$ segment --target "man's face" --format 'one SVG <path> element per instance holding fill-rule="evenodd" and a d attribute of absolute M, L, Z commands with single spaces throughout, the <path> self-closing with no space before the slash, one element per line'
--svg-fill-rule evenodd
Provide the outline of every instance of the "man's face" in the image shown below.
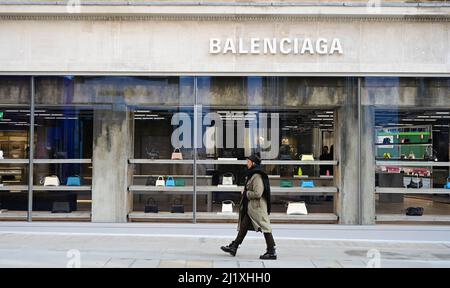
<path fill-rule="evenodd" d="M 247 159 L 247 164 L 246 164 L 248 169 L 251 169 L 253 166 L 253 162 L 251 160 Z"/>
<path fill-rule="evenodd" d="M 325 147 L 323 149 L 323 154 L 327 154 L 328 153 L 328 149 L 329 148 Z"/>

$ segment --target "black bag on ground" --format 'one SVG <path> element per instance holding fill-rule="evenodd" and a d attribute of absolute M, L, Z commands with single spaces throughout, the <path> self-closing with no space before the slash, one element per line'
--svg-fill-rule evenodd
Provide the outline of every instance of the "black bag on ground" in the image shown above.
<path fill-rule="evenodd" d="M 180 204 L 183 202 L 180 200 L 178 201 L 176 202 L 178 203 L 174 203 L 171 208 L 171 213 L 184 213 L 184 205 Z"/>
<path fill-rule="evenodd" d="M 158 213 L 159 211 L 158 206 L 156 202 L 153 198 L 149 198 L 144 208 L 144 213 Z"/>
<path fill-rule="evenodd" d="M 410 207 L 406 209 L 406 215 L 409 216 L 422 216 L 424 212 L 424 208 L 420 207 Z"/>
<path fill-rule="evenodd" d="M 52 205 L 52 213 L 71 213 L 70 205 L 69 202 L 53 202 Z"/>

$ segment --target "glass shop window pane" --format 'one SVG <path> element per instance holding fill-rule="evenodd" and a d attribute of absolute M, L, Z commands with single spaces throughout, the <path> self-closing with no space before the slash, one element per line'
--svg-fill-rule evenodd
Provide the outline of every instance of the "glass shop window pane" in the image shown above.
<path fill-rule="evenodd" d="M 0 76 L 0 211 L 0 219 L 17 220 L 25 220 L 28 208 L 28 179 L 29 167 L 28 162 L 29 150 L 30 109 L 29 105 L 31 97 L 31 86 L 30 77 L 4 76 Z"/>
<path fill-rule="evenodd" d="M 233 201 L 236 205 L 233 212 L 238 213 L 238 206 L 245 183 L 246 169 L 245 165 L 247 157 L 256 152 L 262 153 L 263 169 L 269 176 L 272 193 L 272 219 L 294 220 L 295 216 L 286 215 L 286 206 L 288 202 L 304 201 L 310 213 L 320 213 L 335 214 L 334 195 L 337 190 L 335 185 L 334 144 L 335 107 L 344 99 L 344 81 L 333 79 L 327 82 L 323 79 L 271 77 L 200 77 L 198 81 L 200 106 L 203 124 L 201 134 L 203 140 L 202 147 L 197 149 L 198 160 L 197 165 L 197 210 L 200 218 L 225 220 L 233 219 L 233 215 L 221 213 L 224 201 Z M 317 107 L 319 103 L 322 108 L 308 109 L 304 107 Z M 322 165 L 317 161 L 330 161 Z M 301 160 L 310 161 L 314 163 L 302 163 Z"/>
<path fill-rule="evenodd" d="M 367 78 L 365 84 L 365 102 L 374 106 L 375 158 L 377 162 L 375 173 L 376 199 L 376 213 L 381 220 L 392 216 L 400 219 L 408 215 L 408 208 L 415 207 L 423 208 L 423 217 L 444 216 L 450 215 L 450 138 L 449 134 L 450 118 L 450 104 L 448 96 L 450 92 L 450 79 L 402 78 L 387 79 Z M 414 220 L 422 220 L 421 217 Z"/>
<path fill-rule="evenodd" d="M 69 107 L 65 108 L 53 108 L 37 107 L 35 110 L 35 159 L 90 159 L 92 156 L 93 130 L 93 110 L 74 108 Z"/>
<path fill-rule="evenodd" d="M 155 218 L 170 219 L 182 218 L 191 221 L 193 208 L 193 151 L 192 147 L 193 139 L 193 107 L 141 107 L 132 107 L 134 134 L 134 160 L 131 164 L 133 168 L 133 176 L 130 190 L 133 195 L 133 212 L 130 216 L 132 221 L 143 220 L 150 220 Z M 184 126 L 177 132 L 177 126 L 171 123 L 179 124 Z"/>

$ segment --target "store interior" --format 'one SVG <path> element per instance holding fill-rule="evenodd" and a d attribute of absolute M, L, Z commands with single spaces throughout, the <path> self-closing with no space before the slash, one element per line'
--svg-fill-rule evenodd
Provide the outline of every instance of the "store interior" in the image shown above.
<path fill-rule="evenodd" d="M 376 131 L 376 159 L 380 161 L 401 161 L 402 166 L 394 165 L 377 165 L 376 170 L 376 186 L 406 189 L 404 194 L 377 194 L 376 208 L 377 214 L 405 214 L 406 209 L 410 207 L 419 207 L 424 208 L 424 215 L 450 215 L 450 194 L 436 193 L 419 194 L 414 193 L 414 189 L 433 189 L 440 192 L 447 184 L 450 175 L 448 166 L 430 166 L 417 164 L 424 161 L 439 162 L 449 162 L 450 146 L 449 126 L 450 120 L 450 110 L 426 110 L 422 109 L 390 110 L 376 110 L 375 115 Z"/>

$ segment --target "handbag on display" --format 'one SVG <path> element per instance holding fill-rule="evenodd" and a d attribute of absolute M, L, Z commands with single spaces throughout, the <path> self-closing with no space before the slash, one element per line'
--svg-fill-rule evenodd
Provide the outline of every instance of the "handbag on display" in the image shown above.
<path fill-rule="evenodd" d="M 288 188 L 293 187 L 293 181 L 291 180 L 280 180 L 280 187 Z"/>
<path fill-rule="evenodd" d="M 43 179 L 39 183 L 45 186 L 60 186 L 60 181 L 58 177 L 54 175 L 52 176 L 47 176 Z"/>
<path fill-rule="evenodd" d="M 406 215 L 409 216 L 422 216 L 424 212 L 424 208 L 420 207 L 410 207 L 406 209 Z"/>
<path fill-rule="evenodd" d="M 177 186 L 181 187 L 185 186 L 185 179 L 183 178 L 179 178 L 175 179 L 175 186 Z"/>
<path fill-rule="evenodd" d="M 77 175 L 73 175 L 75 176 L 71 176 L 67 178 L 67 180 L 66 185 L 69 186 L 81 186 L 81 177 Z"/>
<path fill-rule="evenodd" d="M 53 202 L 52 204 L 52 208 L 51 213 L 71 213 L 70 205 L 69 202 Z"/>
<path fill-rule="evenodd" d="M 155 184 L 155 186 L 160 187 L 164 187 L 165 185 L 165 181 L 163 176 L 159 176 L 156 181 Z"/>
<path fill-rule="evenodd" d="M 152 159 L 159 159 L 159 152 L 158 150 L 154 148 L 150 148 L 146 147 L 146 150 L 147 158 Z"/>
<path fill-rule="evenodd" d="M 391 159 L 391 154 L 389 153 L 384 153 L 383 156 L 384 159 Z"/>
<path fill-rule="evenodd" d="M 314 161 L 314 157 L 313 154 L 302 154 L 301 159 L 301 161 Z"/>
<path fill-rule="evenodd" d="M 171 160 L 183 160 L 183 156 L 181 152 L 180 148 L 175 148 L 171 156 Z"/>
<path fill-rule="evenodd" d="M 168 187 L 175 187 L 175 181 L 173 177 L 171 176 L 169 176 L 166 181 L 165 186 Z"/>
<path fill-rule="evenodd" d="M 423 157 L 425 161 L 431 161 L 438 162 L 438 159 L 436 155 L 436 151 L 433 149 L 432 148 L 430 152 L 430 149 L 428 149 L 432 147 L 428 147 L 425 152 Z"/>
<path fill-rule="evenodd" d="M 144 208 L 144 213 L 157 213 L 159 212 L 157 203 L 156 202 L 153 198 L 149 198 Z"/>
<path fill-rule="evenodd" d="M 420 179 L 418 175 L 417 174 L 414 180 L 414 177 L 411 177 L 410 184 L 407 185 L 407 188 L 414 188 L 418 189 L 423 187 L 423 182 L 421 178 Z"/>
<path fill-rule="evenodd" d="M 412 152 L 408 155 L 408 159 L 413 160 L 416 158 L 414 153 Z"/>
<path fill-rule="evenodd" d="M 288 205 L 287 210 L 287 214 L 290 215 L 308 215 L 307 207 L 306 206 L 305 202 L 289 202 Z"/>
<path fill-rule="evenodd" d="M 229 214 L 233 213 L 233 208 L 235 205 L 236 204 L 232 201 L 230 200 L 226 200 L 222 202 L 222 213 L 229 213 Z"/>
<path fill-rule="evenodd" d="M 4 153 L 1 149 L 0 152 L 0 159 L 4 159 Z"/>
<path fill-rule="evenodd" d="M 399 173 L 401 172 L 400 167 L 392 166 L 387 166 L 386 169 L 387 167 L 387 172 L 390 173 Z"/>
<path fill-rule="evenodd" d="M 151 177 L 147 177 L 146 184 L 144 185 L 149 186 L 156 186 L 156 180 L 158 180 L 154 177 L 150 176 Z"/>
<path fill-rule="evenodd" d="M 445 189 L 450 189 L 450 177 L 448 177 L 447 180 L 447 182 L 444 186 Z"/>
<path fill-rule="evenodd" d="M 300 184 L 301 188 L 314 188 L 315 186 L 313 181 L 301 181 Z"/>
<path fill-rule="evenodd" d="M 298 174 L 297 172 L 298 176 L 303 176 L 303 172 L 301 168 L 299 166 L 298 170 Z"/>
<path fill-rule="evenodd" d="M 225 173 L 224 175 L 223 173 L 222 180 L 222 185 L 226 186 L 230 186 L 234 185 L 235 181 L 235 178 L 233 174 L 231 173 Z"/>
<path fill-rule="evenodd" d="M 280 156 L 280 160 L 292 160 L 291 153 L 291 147 L 287 144 L 282 144 L 279 151 Z"/>
<path fill-rule="evenodd" d="M 174 203 L 171 207 L 171 213 L 184 213 L 184 205 L 181 204 L 181 200 L 180 199 L 178 203 Z"/>
<path fill-rule="evenodd" d="M 383 139 L 383 144 L 391 144 L 391 139 L 387 137 Z"/>

